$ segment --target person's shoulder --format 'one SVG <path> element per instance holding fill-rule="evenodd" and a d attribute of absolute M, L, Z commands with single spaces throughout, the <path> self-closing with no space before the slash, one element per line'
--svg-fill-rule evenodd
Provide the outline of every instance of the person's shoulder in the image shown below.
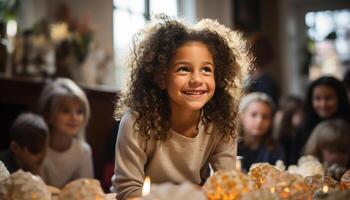
<path fill-rule="evenodd" d="M 126 122 L 135 121 L 137 116 L 137 112 L 130 109 L 127 109 L 124 113 L 121 119 L 121 123 Z"/>
<path fill-rule="evenodd" d="M 73 144 L 75 149 L 80 152 L 91 152 L 91 146 L 84 140 L 76 138 L 73 139 Z"/>
<path fill-rule="evenodd" d="M 205 126 L 208 128 L 203 127 L 203 129 L 205 132 L 205 134 L 207 134 L 212 142 L 216 143 L 225 142 L 231 142 L 234 138 L 231 136 L 222 132 L 217 128 L 213 122 L 210 123 Z"/>
<path fill-rule="evenodd" d="M 129 130 L 133 128 L 137 117 L 137 112 L 134 111 L 130 109 L 126 110 L 121 119 L 119 127 L 119 130 L 125 128 Z"/>

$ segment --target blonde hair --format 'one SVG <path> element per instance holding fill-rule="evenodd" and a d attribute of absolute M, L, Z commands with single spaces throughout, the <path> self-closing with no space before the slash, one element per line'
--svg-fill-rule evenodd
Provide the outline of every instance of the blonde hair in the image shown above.
<path fill-rule="evenodd" d="M 84 130 L 90 117 L 90 106 L 87 98 L 85 93 L 76 83 L 71 80 L 67 78 L 57 78 L 52 82 L 47 84 L 44 88 L 39 98 L 38 109 L 38 113 L 43 115 L 50 129 L 50 123 L 61 107 L 65 101 L 70 100 L 77 100 L 83 106 L 84 118 L 84 123 L 81 129 L 78 134 L 78 138 L 84 139 L 85 135 Z"/>
<path fill-rule="evenodd" d="M 349 147 L 350 139 L 350 132 L 349 134 L 350 129 L 349 125 L 345 120 L 341 119 L 332 119 L 323 121 L 316 126 L 312 132 L 306 144 L 304 153 L 307 154 L 313 155 L 317 157 L 322 161 L 322 150 L 326 149 L 338 152 L 344 152 L 348 154 L 350 153 L 350 145 Z"/>
<path fill-rule="evenodd" d="M 275 145 L 275 141 L 273 137 L 272 136 L 272 120 L 274 112 L 275 106 L 271 97 L 264 93 L 258 92 L 254 92 L 248 94 L 241 99 L 239 106 L 239 113 L 241 117 L 250 104 L 254 102 L 261 102 L 268 106 L 270 108 L 271 112 L 271 123 L 270 127 L 267 132 L 263 136 L 261 141 L 263 145 L 269 148 L 273 148 Z M 239 129 L 240 135 L 241 137 L 244 131 L 244 128 L 242 123 L 240 123 Z"/>
<path fill-rule="evenodd" d="M 242 114 L 248 107 L 251 103 L 256 102 L 260 102 L 264 103 L 270 107 L 271 109 L 272 115 L 275 109 L 275 105 L 271 97 L 264 93 L 258 92 L 252 92 L 243 97 L 240 101 L 239 108 L 239 112 Z"/>

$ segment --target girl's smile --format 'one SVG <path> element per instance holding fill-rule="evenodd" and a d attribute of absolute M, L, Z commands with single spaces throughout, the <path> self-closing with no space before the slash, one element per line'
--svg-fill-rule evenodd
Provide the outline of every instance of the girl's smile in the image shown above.
<path fill-rule="evenodd" d="M 206 94 L 206 91 L 204 90 L 187 90 L 183 91 L 183 94 L 187 96 L 185 97 L 192 98 L 194 100 L 198 99 L 202 97 Z"/>

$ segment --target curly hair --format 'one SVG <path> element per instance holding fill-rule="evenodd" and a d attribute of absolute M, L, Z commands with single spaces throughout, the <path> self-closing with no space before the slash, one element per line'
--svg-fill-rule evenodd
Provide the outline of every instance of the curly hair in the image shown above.
<path fill-rule="evenodd" d="M 156 21 L 134 36 L 133 41 L 133 48 L 129 60 L 129 66 L 131 69 L 131 76 L 127 86 L 129 90 L 122 95 L 117 105 L 115 112 L 115 118 L 120 117 L 125 108 L 129 108 L 137 114 L 136 120 L 135 124 L 142 134 L 148 137 L 154 136 L 158 139 L 165 139 L 170 128 L 170 116 L 171 112 L 167 92 L 159 87 L 157 81 L 164 81 L 172 57 L 174 56 L 177 49 L 186 43 L 193 41 L 199 41 L 206 45 L 213 58 L 215 67 L 214 74 L 216 87 L 214 95 L 211 99 L 202 109 L 202 114 L 201 121 L 207 129 L 211 122 L 217 130 L 225 135 L 229 135 L 236 137 L 238 106 L 242 91 L 242 81 L 250 66 L 251 60 L 246 49 L 246 42 L 240 33 L 232 31 L 215 21 L 208 19 L 204 19 L 200 21 L 192 28 L 184 22 L 180 20 L 172 19 L 164 15 L 160 15 Z"/>

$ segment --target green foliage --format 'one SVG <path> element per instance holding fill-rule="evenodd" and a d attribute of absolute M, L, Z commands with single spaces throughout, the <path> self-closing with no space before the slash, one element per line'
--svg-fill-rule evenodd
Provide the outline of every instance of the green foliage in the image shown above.
<path fill-rule="evenodd" d="M 11 19 L 15 19 L 17 17 L 18 9 L 19 11 L 20 0 L 0 0 L 0 21 L 5 21 L 5 22 Z"/>

